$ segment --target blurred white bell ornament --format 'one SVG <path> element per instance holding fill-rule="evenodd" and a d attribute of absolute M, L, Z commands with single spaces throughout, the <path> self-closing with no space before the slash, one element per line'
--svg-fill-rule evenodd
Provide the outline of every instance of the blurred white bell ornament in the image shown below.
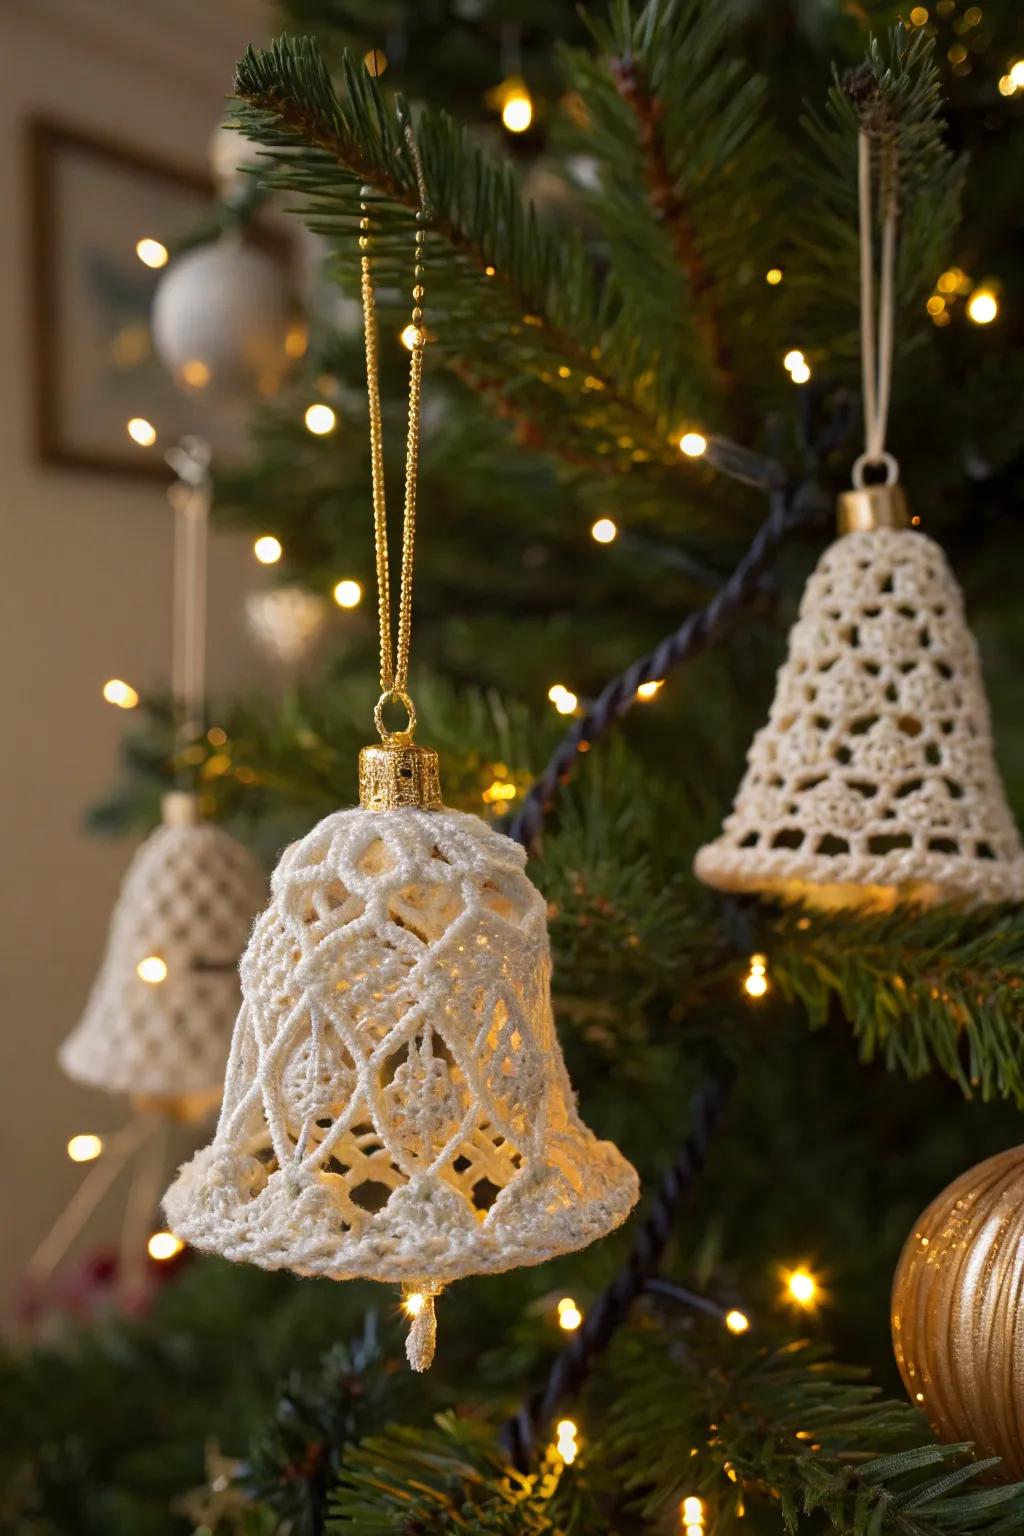
<path fill-rule="evenodd" d="M 962 595 L 939 546 L 909 525 L 905 500 L 899 486 L 873 486 L 840 497 L 840 537 L 827 549 L 808 582 L 768 720 L 751 745 L 747 770 L 721 835 L 696 855 L 696 874 L 709 885 L 826 906 L 890 908 L 899 903 L 982 902 L 1024 898 L 1024 853 L 998 774 L 977 645 L 966 623 Z"/>
<path fill-rule="evenodd" d="M 293 308 L 287 278 L 281 267 L 262 251 L 233 235 L 189 250 L 172 261 L 159 279 L 154 298 L 151 322 L 156 352 L 181 386 L 188 389 L 210 388 L 223 394 L 273 396 L 290 362 L 287 347 Z"/>
<path fill-rule="evenodd" d="M 276 587 L 248 594 L 245 601 L 246 615 L 251 632 L 269 656 L 286 668 L 292 668 L 308 658 L 321 636 L 329 614 L 328 602 L 320 595 L 298 585 Z"/>
<path fill-rule="evenodd" d="M 237 967 L 255 916 L 265 899 L 266 881 L 258 863 L 242 845 L 219 828 L 199 821 L 195 797 L 177 792 L 165 797 L 163 822 L 138 849 L 126 873 L 111 920 L 106 952 L 81 1021 L 60 1048 L 59 1062 L 70 1077 L 89 1086 L 131 1095 L 140 1107 L 187 1119 L 205 1112 L 218 1102 L 239 995 Z"/>
<path fill-rule="evenodd" d="M 243 1001 L 235 1032 L 220 1119 L 213 1142 L 185 1166 L 163 1202 L 171 1227 L 193 1246 L 264 1267 L 340 1279 L 362 1277 L 403 1284 L 412 1328 L 407 1349 L 414 1368 L 425 1369 L 433 1353 L 435 1295 L 450 1280 L 536 1263 L 585 1246 L 620 1225 L 638 1197 L 637 1174 L 611 1143 L 598 1140 L 579 1118 L 554 1029 L 545 900 L 524 874 L 525 851 L 472 815 L 442 808 L 436 754 L 405 739 L 366 749 L 360 756 L 361 807 L 333 813 L 285 853 L 272 877 L 272 903 L 257 922 L 242 964 Z"/>

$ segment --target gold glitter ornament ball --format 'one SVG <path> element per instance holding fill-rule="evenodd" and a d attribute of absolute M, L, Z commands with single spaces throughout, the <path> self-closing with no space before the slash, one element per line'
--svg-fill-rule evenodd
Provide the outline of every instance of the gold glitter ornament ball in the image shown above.
<path fill-rule="evenodd" d="M 1004 1463 L 992 1476 L 1024 1478 L 1024 1232 L 1024 1147 L 1017 1147 L 988 1159 L 959 1177 L 936 1198 L 918 1220 L 901 1253 L 894 1278 L 891 1309 L 894 1351 L 903 1382 L 911 1400 L 922 1408 L 943 1442 L 972 1441 L 979 1457 L 999 1455 Z"/>

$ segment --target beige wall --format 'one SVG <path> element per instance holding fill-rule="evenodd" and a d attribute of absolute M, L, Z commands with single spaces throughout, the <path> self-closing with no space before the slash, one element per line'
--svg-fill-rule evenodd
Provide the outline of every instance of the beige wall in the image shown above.
<path fill-rule="evenodd" d="M 234 61 L 248 40 L 260 41 L 270 22 L 255 0 L 10 0 L 0 7 L 0 527 L 0 695 L 4 735 L 1 793 L 4 871 L 0 925 L 0 1287 L 5 1308 L 28 1256 L 82 1176 L 65 1158 L 65 1142 L 73 1131 L 113 1128 L 124 1118 L 124 1106 L 66 1082 L 55 1065 L 55 1047 L 77 1016 L 100 954 L 108 914 L 130 849 L 87 836 L 81 826 L 82 809 L 108 787 L 116 770 L 119 737 L 129 717 L 103 703 L 99 691 L 104 678 L 121 675 L 144 687 L 166 681 L 169 649 L 169 514 L 159 487 L 39 466 L 32 462 L 28 196 L 23 134 L 26 116 L 41 111 L 203 169 L 207 139 L 219 113 Z M 215 693 L 257 666 L 244 629 L 241 601 L 258 576 L 246 543 L 218 536 L 211 557 L 211 684 Z"/>

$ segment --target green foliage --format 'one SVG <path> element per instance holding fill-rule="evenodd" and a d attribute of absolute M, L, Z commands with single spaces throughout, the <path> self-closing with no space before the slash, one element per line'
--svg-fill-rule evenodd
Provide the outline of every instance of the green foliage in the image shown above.
<path fill-rule="evenodd" d="M 900 354 L 908 358 L 915 353 L 914 370 L 922 368 L 921 350 L 928 326 L 924 303 L 946 261 L 959 220 L 966 162 L 952 153 L 946 140 L 941 83 L 931 40 L 923 30 L 912 33 L 898 27 L 884 40 L 873 36 L 865 64 L 831 86 L 825 114 L 809 113 L 804 123 L 808 144 L 799 164 L 802 192 L 814 216 L 795 222 L 793 290 L 799 302 L 801 322 L 817 346 L 826 348 L 833 368 L 855 384 L 859 362 L 859 241 L 857 163 L 859 129 L 863 123 L 876 145 L 873 185 L 878 206 L 889 194 L 879 170 L 877 146 L 883 142 L 895 158 L 898 229 L 895 333 Z M 896 375 L 909 386 L 913 376 L 909 367 Z M 880 235 L 876 227 L 874 238 L 876 261 Z"/>
<path fill-rule="evenodd" d="M 998 1458 L 973 1462 L 969 1446 L 933 1444 L 919 1413 L 907 1404 L 884 1399 L 860 1372 L 836 1365 L 821 1347 L 804 1341 L 766 1343 L 737 1338 L 725 1350 L 702 1327 L 670 1337 L 658 1330 L 632 1333 L 616 1350 L 616 1397 L 611 1408 L 611 1428 L 601 1450 L 616 1463 L 646 1518 L 676 1509 L 684 1496 L 696 1494 L 706 1499 L 713 1529 L 723 1535 L 773 1528 L 758 1512 L 758 1500 L 777 1510 L 786 1531 L 808 1528 L 804 1517 L 823 1513 L 827 1528 L 852 1536 L 933 1536 L 943 1533 L 1011 1533 L 1024 1518 L 1024 1484 L 974 1487 L 999 1466 Z"/>
<path fill-rule="evenodd" d="M 474 1536 L 558 1536 L 561 1532 L 599 1529 L 582 1517 L 574 1478 L 562 1479 L 556 1471 L 524 1477 L 510 1468 L 487 1427 L 449 1415 L 440 1416 L 432 1432 L 394 1426 L 387 1434 L 366 1440 L 350 1457 L 333 1497 L 329 1532 L 339 1536 L 389 1536 L 398 1529 L 427 1536 L 461 1533 Z"/>
<path fill-rule="evenodd" d="M 832 1008 L 837 1006 L 861 1042 L 862 1060 L 880 1057 L 888 1067 L 914 1079 L 937 1068 L 951 1077 L 968 1096 L 977 1090 L 985 1100 L 999 1093 L 1024 1106 L 1024 1045 L 1020 1029 L 1020 999 L 1024 961 L 1024 911 L 997 907 L 967 913 L 946 909 L 853 919 L 849 913 L 828 915 L 785 912 L 769 930 L 773 977 L 787 997 L 801 1001 L 814 1028 L 825 1024 Z"/>
<path fill-rule="evenodd" d="M 706 6 L 698 0 L 659 0 L 638 10 L 619 0 L 606 21 L 591 19 L 594 50 L 566 53 L 566 72 L 581 104 L 578 128 L 567 133 L 567 149 L 588 158 L 589 206 L 601 220 L 607 241 L 614 317 L 604 348 L 619 372 L 637 379 L 659 416 L 668 423 L 708 422 L 737 437 L 750 437 L 753 402 L 777 396 L 777 361 L 784 305 L 765 306 L 764 272 L 778 262 L 785 232 L 786 155 L 782 139 L 770 119 L 766 84 L 734 52 L 734 22 L 725 6 Z M 735 217 L 736 209 L 757 203 L 759 216 L 753 226 Z"/>

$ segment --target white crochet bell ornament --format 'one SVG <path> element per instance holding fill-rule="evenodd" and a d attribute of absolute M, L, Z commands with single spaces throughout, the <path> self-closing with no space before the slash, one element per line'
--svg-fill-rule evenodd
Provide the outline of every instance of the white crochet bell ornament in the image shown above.
<path fill-rule="evenodd" d="M 473 815 L 442 808 L 436 755 L 405 737 L 363 750 L 360 759 L 361 807 L 332 814 L 285 852 L 273 876 L 271 905 L 259 919 L 241 965 L 243 995 L 215 1139 L 184 1168 L 164 1199 L 172 1229 L 193 1245 L 238 1261 L 338 1279 L 361 1277 L 402 1284 L 412 1325 L 407 1350 L 414 1369 L 429 1366 L 435 1335 L 434 1296 L 450 1280 L 536 1263 L 585 1246 L 620 1225 L 638 1197 L 637 1174 L 611 1143 L 598 1140 L 579 1118 L 554 1029 L 545 900 L 524 874 L 524 850 Z"/>
<path fill-rule="evenodd" d="M 237 967 L 255 916 L 265 901 L 266 880 L 257 862 L 239 842 L 217 827 L 200 822 L 195 797 L 176 792 L 165 797 L 163 821 L 137 851 L 127 871 L 112 915 L 106 952 L 82 1019 L 60 1049 L 59 1059 L 68 1076 L 87 1085 L 132 1096 L 138 1107 L 185 1119 L 201 1115 L 218 1103 L 239 995 Z"/>
<path fill-rule="evenodd" d="M 909 526 L 905 499 L 898 485 L 853 490 L 839 499 L 840 537 L 826 550 L 807 585 L 767 722 L 749 748 L 747 771 L 720 836 L 696 855 L 696 874 L 710 886 L 833 907 L 1019 900 L 1024 896 L 1024 852 L 998 775 L 977 646 L 966 622 L 961 592 L 938 545 Z"/>

